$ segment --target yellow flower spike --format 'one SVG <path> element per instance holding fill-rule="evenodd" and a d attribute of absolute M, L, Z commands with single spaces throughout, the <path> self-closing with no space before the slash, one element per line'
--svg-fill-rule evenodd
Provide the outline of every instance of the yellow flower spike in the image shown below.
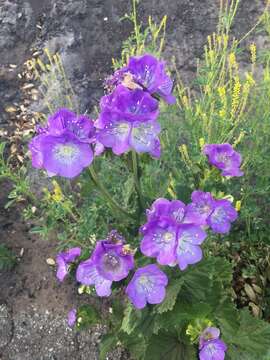
<path fill-rule="evenodd" d="M 226 49 L 228 45 L 229 36 L 225 34 L 223 34 L 223 41 L 224 49 Z"/>
<path fill-rule="evenodd" d="M 182 102 L 185 108 L 186 106 L 188 108 L 189 107 L 189 103 L 188 98 L 185 94 L 182 98 Z"/>
<path fill-rule="evenodd" d="M 239 201 L 236 201 L 236 203 L 235 207 L 236 211 L 238 211 L 239 212 L 241 208 L 241 200 L 237 200 Z"/>
<path fill-rule="evenodd" d="M 257 44 L 253 43 L 250 45 L 251 61 L 253 65 L 256 63 L 257 54 L 256 56 L 257 51 L 256 46 L 256 45 Z"/>
<path fill-rule="evenodd" d="M 231 113 L 231 117 L 232 115 L 233 117 L 237 110 L 239 105 L 239 101 L 241 88 L 241 84 L 238 76 L 235 76 L 234 79 L 234 83 L 232 95 L 232 102 Z"/>
<path fill-rule="evenodd" d="M 248 83 L 252 86 L 256 84 L 256 83 L 251 73 L 246 72 L 245 74 L 247 83 Z"/>
<path fill-rule="evenodd" d="M 233 146 L 234 147 L 236 147 L 240 142 L 241 144 L 241 142 L 245 135 L 245 132 L 243 131 L 241 131 L 237 139 L 234 141 Z"/>
<path fill-rule="evenodd" d="M 200 148 L 203 149 L 203 148 L 205 144 L 205 139 L 204 138 L 200 138 L 199 141 Z"/>
<path fill-rule="evenodd" d="M 236 58 L 234 53 L 230 53 L 228 56 L 228 61 L 230 66 L 233 67 L 236 61 Z"/>
<path fill-rule="evenodd" d="M 223 87 L 218 87 L 218 92 L 220 97 L 223 103 L 224 101 L 225 96 L 226 98 L 226 89 L 223 85 Z"/>
<path fill-rule="evenodd" d="M 215 60 L 215 51 L 211 49 L 210 48 L 208 55 L 209 53 L 209 56 L 210 64 L 214 64 Z"/>
<path fill-rule="evenodd" d="M 52 183 L 54 187 L 54 192 L 52 196 L 52 199 L 56 202 L 60 202 L 63 198 L 63 194 L 61 189 L 59 185 L 56 180 L 53 180 Z"/>

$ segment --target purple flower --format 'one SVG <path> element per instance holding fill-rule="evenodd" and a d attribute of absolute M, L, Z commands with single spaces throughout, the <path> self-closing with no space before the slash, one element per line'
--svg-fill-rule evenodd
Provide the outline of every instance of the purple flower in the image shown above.
<path fill-rule="evenodd" d="M 87 260 L 79 264 L 76 274 L 77 281 L 85 285 L 95 285 L 96 292 L 100 296 L 109 296 L 111 293 L 111 286 L 113 281 L 119 281 L 125 278 L 134 266 L 134 260 L 133 256 L 127 248 L 126 246 L 121 243 L 111 243 L 108 241 L 104 240 L 98 242 L 89 260 Z"/>
<path fill-rule="evenodd" d="M 204 150 L 203 149 L 204 154 L 208 156 L 208 159 L 210 163 L 222 171 L 221 175 L 226 176 L 234 176 L 238 177 L 243 175 L 244 173 L 240 170 L 240 166 L 242 161 L 241 155 L 233 149 L 231 145 L 227 143 L 223 144 L 211 144 L 205 145 Z"/>
<path fill-rule="evenodd" d="M 106 80 L 105 85 L 109 91 L 112 91 L 117 85 L 122 84 L 128 88 L 133 90 L 136 89 L 140 89 L 148 92 L 152 95 L 157 95 L 164 99 L 168 104 L 174 104 L 176 100 L 172 94 L 173 86 L 173 82 L 170 77 L 166 74 L 164 61 L 160 61 L 152 55 L 146 53 L 145 55 L 136 57 L 130 57 L 128 65 L 118 70 Z"/>
<path fill-rule="evenodd" d="M 147 210 L 147 223 L 141 227 L 140 231 L 143 235 L 140 247 L 142 253 L 147 256 L 152 257 L 156 257 L 159 264 L 164 265 L 169 265 L 176 262 L 176 255 L 175 251 L 178 231 L 178 227 L 184 217 L 185 209 L 185 204 L 177 200 L 170 201 L 161 197 L 153 203 L 150 210 Z"/>
<path fill-rule="evenodd" d="M 129 283 L 126 289 L 126 293 L 131 301 L 137 309 L 141 309 L 145 307 L 147 303 L 152 304 L 157 304 L 161 303 L 164 299 L 166 294 L 165 288 L 168 283 L 168 279 L 165 273 L 160 270 L 157 265 L 153 264 L 137 269 L 133 277 Z"/>
<path fill-rule="evenodd" d="M 180 270 L 185 270 L 189 264 L 194 264 L 202 260 L 202 251 L 199 245 L 204 241 L 207 236 L 206 232 L 199 226 L 191 224 L 182 224 L 179 228 L 176 250 L 176 254 Z"/>
<path fill-rule="evenodd" d="M 151 209 L 146 211 L 148 221 L 155 220 L 164 220 L 171 221 L 173 224 L 178 225 L 183 221 L 185 213 L 185 204 L 182 202 L 178 200 L 174 200 L 170 201 L 166 199 L 162 198 L 158 198 L 160 199 L 155 200 L 151 207 Z"/>
<path fill-rule="evenodd" d="M 126 68 L 127 72 L 133 76 L 133 81 L 146 90 L 151 94 L 156 94 L 163 98 L 167 103 L 171 104 L 175 103 L 175 98 L 172 94 L 173 82 L 170 78 L 166 73 L 165 68 L 165 61 L 160 61 L 152 55 L 148 54 L 144 54 L 146 55 L 135 57 L 130 57 L 129 62 Z"/>
<path fill-rule="evenodd" d="M 176 245 L 177 233 L 177 228 L 168 224 L 161 224 L 157 221 L 148 223 L 147 229 L 144 233 L 144 236 L 141 242 L 140 247 L 141 252 L 145 255 L 149 257 L 153 257 L 157 258 L 157 262 L 162 265 L 169 265 L 175 262 L 176 258 L 175 249 Z"/>
<path fill-rule="evenodd" d="M 199 340 L 199 349 L 200 349 L 209 341 L 218 339 L 220 335 L 220 331 L 218 328 L 212 327 L 207 327 L 201 334 Z"/>
<path fill-rule="evenodd" d="M 210 215 L 207 220 L 207 224 L 211 227 L 214 232 L 223 234 L 229 232 L 231 227 L 231 222 L 235 221 L 236 220 L 238 216 L 237 212 L 230 202 L 231 201 L 229 201 L 225 199 L 220 199 L 222 200 L 215 200 L 214 206 L 214 210 Z"/>
<path fill-rule="evenodd" d="M 227 349 L 226 345 L 222 340 L 218 339 L 214 339 L 214 340 L 207 341 L 203 347 L 201 349 L 199 353 L 199 359 L 202 360 L 224 360 L 225 358 L 225 353 Z"/>
<path fill-rule="evenodd" d="M 215 202 L 211 194 L 212 193 L 200 191 L 194 191 L 191 196 L 192 200 L 193 201 L 189 204 L 188 204 L 186 208 L 186 212 L 184 222 L 187 223 L 191 223 L 199 225 L 206 225 L 208 216 L 211 214 L 214 209 L 214 206 Z"/>
<path fill-rule="evenodd" d="M 57 175 L 69 178 L 77 176 L 86 167 L 90 165 L 93 159 L 93 152 L 89 144 L 95 141 L 95 131 L 93 121 L 87 117 L 83 115 L 78 116 L 74 113 L 66 109 L 61 109 L 57 112 L 48 118 L 47 126 L 43 128 L 39 126 L 38 131 L 39 134 L 32 139 L 29 146 L 32 156 L 32 165 L 37 168 L 43 168 L 47 170 L 49 176 Z"/>
<path fill-rule="evenodd" d="M 61 282 L 63 281 L 65 277 L 68 273 L 69 268 L 69 264 L 75 260 L 81 253 L 81 249 L 77 247 L 73 248 L 72 248 L 65 252 L 62 252 L 57 255 L 56 262 L 58 267 L 56 276 Z"/>
<path fill-rule="evenodd" d="M 106 296 L 107 297 L 111 295 L 111 289 L 112 281 L 109 280 L 100 275 L 100 274 L 97 269 L 95 262 L 91 259 L 91 258 L 87 260 L 80 263 L 77 269 L 76 276 L 77 281 L 87 286 L 94 285 L 97 295 L 102 297 Z"/>
<path fill-rule="evenodd" d="M 75 325 L 77 318 L 77 310 L 75 309 L 73 309 L 69 311 L 68 316 L 68 324 L 71 328 L 72 327 Z"/>
<path fill-rule="evenodd" d="M 114 91 L 110 94 L 102 97 L 100 101 L 101 114 L 99 118 L 102 118 L 102 114 L 107 112 L 111 114 L 116 114 L 124 120 L 132 122 L 137 121 L 143 121 L 156 120 L 158 116 L 159 112 L 158 105 L 158 101 L 156 100 L 147 93 L 140 89 L 130 90 L 122 85 L 118 85 Z"/>
<path fill-rule="evenodd" d="M 112 94 L 105 96 L 101 99 L 101 112 L 99 118 L 95 124 L 99 131 L 97 135 L 97 140 L 105 146 L 111 148 L 116 155 L 120 155 L 132 149 L 139 153 L 148 152 L 155 157 L 160 157 L 160 142 L 158 136 L 161 130 L 160 126 L 156 120 L 158 113 L 158 102 L 147 93 L 141 90 L 136 90 L 132 91 L 120 85 L 115 90 Z"/>

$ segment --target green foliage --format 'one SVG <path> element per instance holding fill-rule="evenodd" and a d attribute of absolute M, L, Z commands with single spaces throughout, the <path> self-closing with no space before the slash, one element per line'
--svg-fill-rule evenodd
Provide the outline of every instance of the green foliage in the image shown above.
<path fill-rule="evenodd" d="M 167 331 L 169 332 L 161 332 L 157 335 L 152 336 L 150 340 L 149 345 L 147 349 L 146 354 L 144 359 L 151 360 L 159 360 L 163 359 L 178 360 L 187 360 L 196 359 L 196 349 L 189 344 L 182 342 L 181 336 L 176 332 Z"/>
<path fill-rule="evenodd" d="M 13 269 L 12 268 L 16 265 L 16 258 L 12 253 L 5 245 L 1 244 L 0 245 L 0 271 Z"/>
<path fill-rule="evenodd" d="M 115 347 L 118 341 L 118 338 L 113 334 L 105 334 L 107 335 L 103 335 L 99 347 L 99 359 L 102 360 L 106 360 L 107 358 L 107 353 Z"/>
<path fill-rule="evenodd" d="M 77 311 L 77 328 L 80 329 L 87 328 L 96 324 L 100 322 L 102 320 L 101 319 L 95 307 L 94 307 L 87 304 L 80 306 Z"/>

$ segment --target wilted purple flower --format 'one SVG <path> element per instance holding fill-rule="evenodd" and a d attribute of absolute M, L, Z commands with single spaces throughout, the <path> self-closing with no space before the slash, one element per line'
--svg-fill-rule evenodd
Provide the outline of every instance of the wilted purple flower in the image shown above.
<path fill-rule="evenodd" d="M 152 304 L 157 304 L 161 303 L 164 299 L 166 294 L 165 288 L 168 283 L 168 279 L 165 273 L 160 270 L 157 265 L 153 264 L 137 269 L 126 289 L 126 293 L 131 301 L 137 309 L 141 309 L 145 307 L 147 303 Z"/>
<path fill-rule="evenodd" d="M 183 224 L 179 226 L 176 250 L 176 254 L 179 266 L 181 270 L 185 270 L 189 264 L 194 264 L 198 262 L 202 259 L 202 251 L 199 245 L 204 241 L 207 236 L 206 232 L 199 226 L 191 224 Z"/>
<path fill-rule="evenodd" d="M 69 264 L 75 260 L 81 253 L 81 249 L 77 247 L 73 248 L 72 248 L 65 252 L 62 252 L 57 255 L 56 262 L 58 267 L 56 277 L 57 275 L 58 280 L 62 282 L 67 274 L 68 274 Z"/>
<path fill-rule="evenodd" d="M 139 153 L 148 152 L 155 157 L 160 157 L 160 142 L 158 136 L 161 130 L 160 126 L 156 120 L 158 113 L 158 102 L 147 93 L 141 90 L 137 90 L 131 91 L 120 84 L 112 94 L 103 97 L 100 104 L 101 108 L 101 112 L 99 118 L 95 124 L 99 131 L 97 135 L 97 140 L 105 146 L 111 148 L 116 155 L 120 155 L 132 149 Z"/>
<path fill-rule="evenodd" d="M 69 311 L 68 316 L 68 324 L 71 328 L 72 327 L 75 325 L 77 318 L 77 310 L 75 309 L 73 309 Z"/>
<path fill-rule="evenodd" d="M 240 166 L 242 161 L 241 155 L 233 149 L 231 145 L 227 143 L 223 144 L 209 144 L 205 145 L 203 150 L 204 154 L 208 156 L 208 159 L 210 163 L 222 171 L 221 175 L 226 176 L 234 176 L 238 177 L 243 175 L 244 173 L 240 170 Z"/>
<path fill-rule="evenodd" d="M 93 152 L 89 144 L 94 142 L 95 129 L 92 120 L 83 115 L 78 116 L 74 113 L 66 109 L 61 109 L 48 118 L 47 126 L 43 128 L 39 126 L 38 131 L 39 135 L 35 136 L 28 145 L 32 155 L 32 165 L 37 168 L 43 168 L 47 170 L 49 176 L 57 175 L 69 178 L 79 175 L 83 168 L 89 166 L 93 159 Z"/>
<path fill-rule="evenodd" d="M 170 201 L 161 197 L 155 201 L 147 212 L 147 223 L 140 228 L 140 231 L 143 235 L 140 247 L 142 253 L 147 256 L 152 257 L 156 257 L 159 264 L 164 265 L 170 265 L 176 261 L 176 252 L 175 254 L 177 236 L 178 230 L 178 226 L 184 218 L 185 208 L 185 204 L 177 200 Z"/>
<path fill-rule="evenodd" d="M 214 232 L 219 233 L 228 233 L 230 230 L 231 226 L 231 222 L 235 221 L 236 220 L 238 216 L 237 212 L 233 206 L 232 206 L 231 202 L 225 199 L 221 199 L 219 200 L 215 200 L 214 209 L 214 210 L 210 215 L 207 220 L 207 224 L 211 227 Z"/>
<path fill-rule="evenodd" d="M 85 285 L 95 285 L 96 291 L 99 296 L 109 296 L 111 293 L 111 286 L 113 281 L 119 281 L 125 278 L 134 266 L 134 260 L 133 256 L 126 246 L 121 243 L 111 243 L 105 240 L 106 241 L 99 241 L 96 246 L 94 251 L 89 259 L 79 264 L 76 275 L 77 281 Z"/>
<path fill-rule="evenodd" d="M 214 339 L 207 342 L 205 344 L 201 349 L 199 353 L 199 359 L 202 360 L 224 360 L 225 358 L 225 353 L 227 349 L 226 345 L 222 340 L 218 339 Z"/>
<path fill-rule="evenodd" d="M 212 327 L 207 327 L 201 334 L 199 340 L 199 349 L 201 349 L 208 341 L 218 339 L 220 335 L 220 331 L 218 328 Z"/>
<path fill-rule="evenodd" d="M 208 217 L 212 212 L 214 210 L 214 206 L 215 202 L 211 194 L 212 193 L 200 191 L 194 191 L 191 196 L 192 200 L 192 202 L 186 206 L 186 212 L 184 220 L 185 223 L 191 223 L 199 225 L 206 225 L 206 221 Z"/>

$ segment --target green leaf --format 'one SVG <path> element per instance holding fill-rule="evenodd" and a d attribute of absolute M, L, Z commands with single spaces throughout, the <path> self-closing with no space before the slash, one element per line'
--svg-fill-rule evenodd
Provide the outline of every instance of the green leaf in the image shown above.
<path fill-rule="evenodd" d="M 107 335 L 103 335 L 101 341 L 99 345 L 99 360 L 106 360 L 106 359 L 108 352 L 116 346 L 118 339 L 116 335 L 114 334 L 105 334 Z"/>
<path fill-rule="evenodd" d="M 100 322 L 100 317 L 96 309 L 92 306 L 86 304 L 79 307 L 78 312 L 77 319 L 78 317 L 78 326 L 80 329 L 89 327 L 94 325 Z M 80 322 L 79 320 L 80 318 Z"/>
<path fill-rule="evenodd" d="M 240 313 L 240 325 L 237 332 L 234 332 L 231 347 L 229 343 L 229 349 L 228 354 L 232 360 L 236 360 L 240 359 L 239 354 L 241 354 L 241 360 L 267 359 L 269 354 L 270 334 L 270 324 L 262 320 L 257 319 L 252 316 L 247 310 L 241 310 Z"/>
<path fill-rule="evenodd" d="M 155 315 L 152 313 L 150 308 L 146 307 L 145 309 L 141 310 L 137 310 L 129 303 L 126 308 L 124 312 L 124 317 L 122 323 L 121 329 L 120 330 L 129 335 L 138 329 L 138 331 L 144 334 L 144 336 L 148 336 L 152 335 L 154 326 L 155 326 Z"/>
<path fill-rule="evenodd" d="M 196 351 L 194 347 L 190 345 L 184 343 L 180 341 L 178 336 L 174 333 L 170 332 L 162 332 L 157 335 L 152 336 L 146 351 L 145 359 L 150 360 L 166 360 L 164 359 L 173 360 L 195 360 L 197 359 L 196 355 Z"/>
<path fill-rule="evenodd" d="M 124 315 L 121 328 L 120 330 L 121 330 L 129 335 L 133 332 L 133 331 L 138 325 L 138 324 L 141 320 L 142 316 L 142 312 L 141 312 L 137 310 L 129 303 L 126 308 L 124 312 Z"/>
<path fill-rule="evenodd" d="M 119 336 L 122 345 L 127 349 L 134 359 L 139 360 L 146 360 L 145 354 L 147 346 L 146 341 L 142 333 L 140 332 L 134 332 L 130 335 L 129 335 L 122 333 Z"/>
<path fill-rule="evenodd" d="M 16 258 L 8 248 L 4 245 L 0 244 L 0 271 L 5 270 L 9 270 L 13 268 L 15 266 L 16 262 Z"/>
<path fill-rule="evenodd" d="M 160 314 L 172 310 L 176 302 L 179 292 L 183 285 L 184 281 L 185 280 L 177 278 L 172 280 L 171 281 L 166 290 L 166 297 L 165 299 L 160 305 L 156 307 L 155 311 Z"/>
<path fill-rule="evenodd" d="M 156 321 L 160 326 L 161 328 L 170 330 L 173 327 L 178 327 L 176 328 L 182 327 L 189 322 L 198 318 L 208 318 L 211 313 L 212 313 L 213 309 L 209 304 L 202 302 L 192 302 L 192 299 L 190 297 L 190 301 L 185 300 L 180 296 L 177 301 L 172 311 L 161 314 L 157 316 Z"/>

